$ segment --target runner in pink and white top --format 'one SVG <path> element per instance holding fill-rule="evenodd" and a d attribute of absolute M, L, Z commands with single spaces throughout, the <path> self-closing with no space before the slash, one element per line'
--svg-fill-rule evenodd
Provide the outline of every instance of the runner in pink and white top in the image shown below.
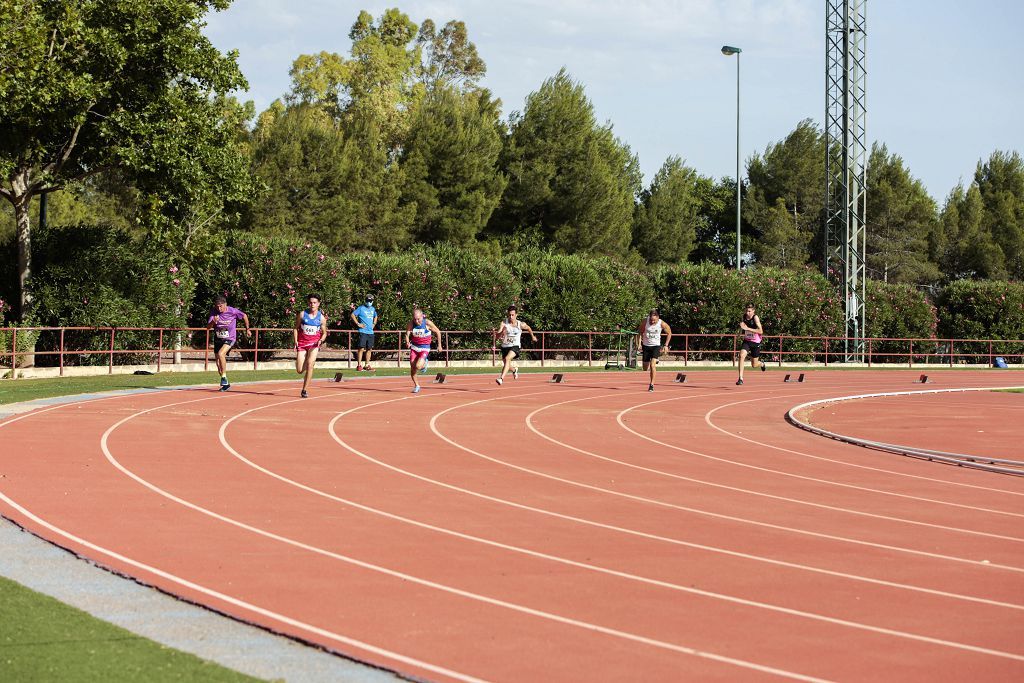
<path fill-rule="evenodd" d="M 442 352 L 441 339 L 441 333 L 434 323 L 425 317 L 422 309 L 417 307 L 413 313 L 413 319 L 407 327 L 407 341 L 410 351 L 410 375 L 414 385 L 412 392 L 418 394 L 421 388 L 418 382 L 417 373 L 424 368 L 431 349 L 433 335 L 437 335 L 437 351 Z"/>
<path fill-rule="evenodd" d="M 745 312 L 739 326 L 743 336 L 739 359 L 739 376 L 736 385 L 744 385 L 743 374 L 745 361 L 749 354 L 752 366 L 766 372 L 766 366 L 760 360 L 760 344 L 762 340 L 763 330 L 760 319 L 757 315 L 753 303 L 746 305 Z"/>

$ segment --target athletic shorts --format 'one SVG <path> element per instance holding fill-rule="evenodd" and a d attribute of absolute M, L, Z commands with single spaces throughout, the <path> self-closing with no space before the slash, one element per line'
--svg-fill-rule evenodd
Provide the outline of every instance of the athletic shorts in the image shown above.
<path fill-rule="evenodd" d="M 300 337 L 298 341 L 298 350 L 307 351 L 318 348 L 319 346 L 320 339 L 319 335 L 312 335 L 307 338 Z"/>
<path fill-rule="evenodd" d="M 411 365 L 415 366 L 421 358 L 425 361 L 428 359 L 430 351 L 430 347 L 426 347 L 410 346 L 410 361 Z"/>
<path fill-rule="evenodd" d="M 227 346 L 229 351 L 235 345 L 235 341 L 228 339 L 216 338 L 215 336 L 214 341 L 214 346 L 213 346 L 215 354 L 219 352 L 222 347 Z"/>
<path fill-rule="evenodd" d="M 357 346 L 358 349 L 372 350 L 374 346 L 374 335 L 360 332 L 358 335 Z"/>
<path fill-rule="evenodd" d="M 642 363 L 649 363 L 651 360 L 660 358 L 661 350 L 661 346 L 652 346 L 642 345 Z"/>
<path fill-rule="evenodd" d="M 503 359 L 507 357 L 510 353 L 514 353 L 517 358 L 521 354 L 521 346 L 501 346 L 501 358 Z"/>
<path fill-rule="evenodd" d="M 760 355 L 760 342 L 755 342 L 748 340 L 744 340 L 741 346 L 741 350 L 746 350 L 749 356 L 757 359 Z"/>

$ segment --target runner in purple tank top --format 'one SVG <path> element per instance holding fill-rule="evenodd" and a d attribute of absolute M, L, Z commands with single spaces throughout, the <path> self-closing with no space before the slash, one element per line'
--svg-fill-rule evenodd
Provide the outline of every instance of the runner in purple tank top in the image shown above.
<path fill-rule="evenodd" d="M 744 385 L 743 375 L 745 360 L 749 354 L 752 366 L 766 372 L 766 366 L 760 360 L 760 344 L 764 333 L 761 322 L 755 311 L 754 304 L 746 304 L 745 313 L 739 325 L 741 331 L 743 335 L 743 340 L 739 357 L 739 376 L 736 385 Z"/>
<path fill-rule="evenodd" d="M 214 349 L 217 368 L 220 375 L 220 391 L 227 391 L 230 387 L 226 372 L 226 358 L 230 350 L 235 346 L 237 339 L 237 320 L 243 320 L 247 336 L 251 336 L 250 325 L 247 315 L 239 309 L 229 306 L 225 297 L 221 296 L 215 299 L 215 306 L 209 317 L 207 328 L 214 331 Z"/>

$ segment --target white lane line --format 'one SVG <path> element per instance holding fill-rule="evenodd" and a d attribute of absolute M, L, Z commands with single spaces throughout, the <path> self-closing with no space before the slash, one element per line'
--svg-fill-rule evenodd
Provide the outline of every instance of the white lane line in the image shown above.
<path fill-rule="evenodd" d="M 647 441 L 675 450 L 711 460 L 806 481 L 901 498 L 981 512 L 1013 516 L 1023 516 L 1014 513 L 898 493 L 812 477 L 746 463 L 693 450 L 651 437 L 629 427 L 624 420 L 625 415 L 637 409 L 657 403 L 678 400 L 678 398 L 668 398 L 636 405 L 622 411 L 616 416 L 616 420 L 623 429 Z M 972 535 L 1016 542 L 1024 542 L 1024 538 L 1009 536 L 914 520 L 840 508 L 832 508 L 861 516 Z M 745 403 L 768 400 L 776 400 L 778 395 L 755 399 L 750 399 L 720 406 L 725 407 Z M 805 503 L 809 505 L 820 505 L 822 504 Z M 745 439 L 754 443 L 760 442 Z"/>
<path fill-rule="evenodd" d="M 475 593 L 377 565 L 289 538 L 242 522 L 213 511 L 174 495 L 136 474 L 120 463 L 109 449 L 108 441 L 111 434 L 123 424 L 139 416 L 168 407 L 210 399 L 199 399 L 169 404 L 137 412 L 122 419 L 110 427 L 101 437 L 101 448 L 108 462 L 124 474 L 150 490 L 180 505 L 225 523 L 278 542 L 364 569 L 476 601 L 504 608 L 521 613 L 642 644 L 752 670 L 802 681 L 822 681 L 822 679 L 700 650 L 586 622 Z"/>
<path fill-rule="evenodd" d="M 334 495 L 286 477 L 261 466 L 247 458 L 230 445 L 226 437 L 227 427 L 237 419 L 253 412 L 302 400 L 295 399 L 258 407 L 239 414 L 222 423 L 219 433 L 220 441 L 227 451 L 242 462 L 256 470 L 303 491 L 383 517 L 439 533 L 512 552 L 654 586 L 782 613 L 887 635 L 958 648 L 963 644 L 861 623 L 745 599 L 659 580 L 570 559 L 459 532 L 449 528 L 434 525 L 361 504 L 353 500 Z M 948 597 L 962 598 L 969 601 L 1020 610 L 1024 610 L 1024 606 L 973 598 L 924 589 L 919 592 Z M 918 589 L 888 582 L 867 580 L 868 582 L 891 587 Z M 848 578 L 861 579 L 850 575 L 843 575 L 837 572 L 822 572 L 826 574 Z M 814 569 L 805 566 L 778 563 L 800 569 Z M 374 405 L 389 401 L 380 401 L 368 405 Z M 746 556 L 755 559 L 762 559 L 755 556 Z"/>
<path fill-rule="evenodd" d="M 453 446 L 482 459 L 543 478 L 577 487 L 631 500 L 719 519 L 808 536 L 901 552 L 939 559 L 949 560 L 987 567 L 997 567 L 1016 572 L 1024 572 L 1024 568 L 998 564 L 985 563 L 981 561 L 933 553 L 817 532 L 713 512 L 625 493 L 556 476 L 497 459 L 464 446 L 450 439 L 437 429 L 436 420 L 449 411 L 470 405 L 501 399 L 492 397 L 448 409 L 437 414 L 431 420 L 431 430 L 441 439 Z M 422 479 L 446 486 L 451 486 L 426 478 Z M 456 490 L 467 491 L 458 487 L 450 487 Z M 536 394 L 520 394 L 516 396 L 527 396 Z M 407 472 L 396 467 L 396 471 Z"/>

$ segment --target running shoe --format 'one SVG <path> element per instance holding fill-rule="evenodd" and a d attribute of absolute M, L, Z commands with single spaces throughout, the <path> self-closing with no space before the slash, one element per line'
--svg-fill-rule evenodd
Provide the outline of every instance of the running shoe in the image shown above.
<path fill-rule="evenodd" d="M 302 390 L 300 396 L 301 394 L 301 398 L 308 398 L 308 393 L 306 390 Z"/>
<path fill-rule="evenodd" d="M 362 371 L 363 370 L 363 366 L 361 365 L 356 365 L 358 366 L 354 369 L 358 372 Z"/>
<path fill-rule="evenodd" d="M 736 381 L 736 385 L 743 385 L 744 383 L 743 379 L 739 379 Z"/>
<path fill-rule="evenodd" d="M 766 372 L 766 364 L 763 362 L 760 363 L 760 368 L 762 372 Z"/>
<path fill-rule="evenodd" d="M 518 368 L 513 368 L 512 371 L 513 378 L 516 380 L 518 379 Z"/>
<path fill-rule="evenodd" d="M 423 368 L 419 369 L 419 374 L 426 374 L 429 363 L 429 358 L 425 358 Z"/>
<path fill-rule="evenodd" d="M 419 393 L 421 390 L 421 386 L 417 385 L 412 389 L 412 393 L 415 394 Z"/>
<path fill-rule="evenodd" d="M 231 386 L 229 383 L 223 383 L 220 387 L 220 392 L 225 392 L 229 390 Z"/>
<path fill-rule="evenodd" d="M 364 365 L 364 371 L 369 372 L 373 372 L 374 370 L 370 365 L 366 365 L 365 367 Z"/>
<path fill-rule="evenodd" d="M 653 392 L 654 390 L 654 385 L 652 384 L 650 384 L 648 390 L 649 392 Z"/>
<path fill-rule="evenodd" d="M 500 377 L 499 377 L 495 379 L 496 382 L 499 386 L 503 384 L 503 379 Z"/>
<path fill-rule="evenodd" d="M 220 381 L 220 386 L 224 387 L 225 386 L 229 386 L 229 384 L 228 380 L 226 376 L 221 376 Z"/>

